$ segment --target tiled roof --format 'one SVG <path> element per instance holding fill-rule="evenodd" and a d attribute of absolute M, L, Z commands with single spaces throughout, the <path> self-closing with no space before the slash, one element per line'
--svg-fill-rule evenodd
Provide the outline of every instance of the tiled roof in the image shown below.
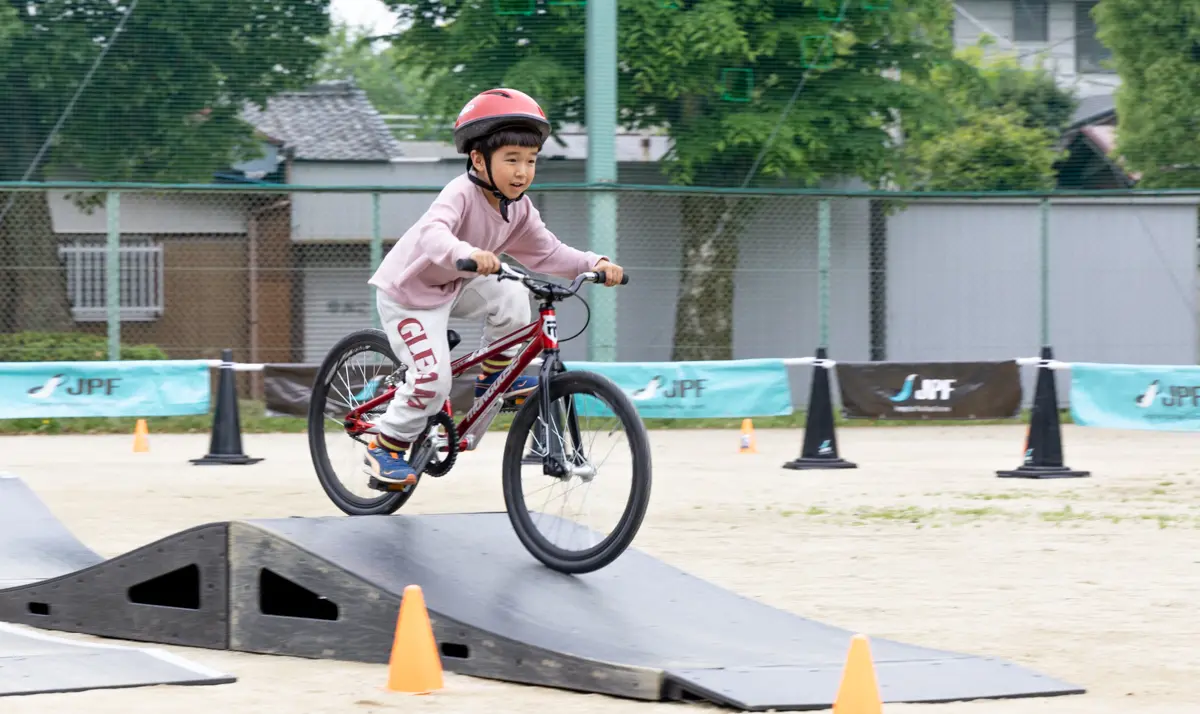
<path fill-rule="evenodd" d="M 264 134 L 281 143 L 298 159 L 333 161 L 387 161 L 403 154 L 400 144 L 390 132 L 378 111 L 371 105 L 364 92 L 349 82 L 324 82 L 300 91 L 283 92 L 270 98 L 265 109 L 250 105 L 243 110 L 242 117 Z"/>

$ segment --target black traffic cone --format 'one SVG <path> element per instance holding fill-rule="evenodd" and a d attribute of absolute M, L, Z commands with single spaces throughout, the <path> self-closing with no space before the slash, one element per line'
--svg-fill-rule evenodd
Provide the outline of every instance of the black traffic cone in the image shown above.
<path fill-rule="evenodd" d="M 214 413 L 209 452 L 204 457 L 190 460 L 192 464 L 227 464 L 240 465 L 256 463 L 264 459 L 251 457 L 243 453 L 233 362 L 232 350 L 225 348 L 222 352 L 222 363 L 220 367 L 216 406 Z"/>
<path fill-rule="evenodd" d="M 1089 476 L 1089 472 L 1072 470 L 1064 465 L 1060 423 L 1058 415 L 1058 404 L 1054 372 L 1047 364 L 1052 358 L 1052 349 L 1045 345 L 1041 351 L 1041 363 L 1038 368 L 1031 418 L 1027 433 L 1024 463 L 1016 469 L 997 471 L 997 477 L 1042 479 L 1055 478 L 1076 478 Z"/>
<path fill-rule="evenodd" d="M 783 468 L 794 470 L 815 469 L 843 469 L 856 468 L 857 464 L 845 460 L 839 457 L 832 405 L 831 390 L 828 373 L 829 367 L 818 362 L 814 367 L 806 418 L 806 423 L 801 455 L 796 459 L 783 464 Z M 827 356 L 826 347 L 818 347 L 816 354 L 817 360 L 825 360 Z"/>

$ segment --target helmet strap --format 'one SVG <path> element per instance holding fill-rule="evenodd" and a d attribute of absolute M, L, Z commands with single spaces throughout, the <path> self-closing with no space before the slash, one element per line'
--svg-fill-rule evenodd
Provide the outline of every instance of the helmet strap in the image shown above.
<path fill-rule="evenodd" d="M 470 170 L 474 168 L 469 155 L 467 160 L 468 166 L 468 178 L 477 185 L 491 192 L 493 196 L 499 200 L 499 210 L 502 218 L 505 222 L 509 222 L 508 211 L 508 206 L 511 204 L 521 200 L 526 192 L 522 192 L 516 199 L 509 199 L 496 188 L 490 165 L 491 159 L 491 154 L 484 154 L 485 163 L 485 167 L 488 177 L 488 182 L 485 182 Z"/>

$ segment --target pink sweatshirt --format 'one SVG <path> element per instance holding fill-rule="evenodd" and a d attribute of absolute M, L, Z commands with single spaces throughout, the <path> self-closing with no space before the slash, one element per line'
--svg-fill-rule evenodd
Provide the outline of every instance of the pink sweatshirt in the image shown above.
<path fill-rule="evenodd" d="M 411 309 L 429 309 L 452 302 L 465 280 L 475 275 L 456 270 L 455 261 L 469 257 L 475 249 L 508 254 L 530 270 L 559 277 L 572 278 L 591 269 L 603 256 L 564 245 L 546 226 L 528 197 L 508 206 L 509 224 L 489 203 L 482 189 L 464 173 L 449 182 L 422 217 L 392 247 L 368 282 L 382 291 L 398 304 Z"/>

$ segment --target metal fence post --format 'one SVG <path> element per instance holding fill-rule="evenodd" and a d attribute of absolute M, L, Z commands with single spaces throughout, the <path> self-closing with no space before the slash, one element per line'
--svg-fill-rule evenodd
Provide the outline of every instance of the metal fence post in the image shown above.
<path fill-rule="evenodd" d="M 586 119 L 588 138 L 587 179 L 590 184 L 617 182 L 616 142 L 617 96 L 617 0 L 589 0 L 586 11 Z M 615 361 L 617 354 L 617 288 L 602 288 L 589 295 L 592 300 L 592 329 L 588 339 L 590 359 L 594 361 Z M 593 189 L 589 194 L 589 221 L 590 249 L 619 263 L 617 255 L 617 197 L 613 192 Z"/>
<path fill-rule="evenodd" d="M 121 329 L 120 296 L 120 231 L 119 227 L 120 191 L 111 190 L 107 193 L 106 208 L 107 228 L 106 259 L 105 263 L 106 273 L 106 305 L 108 336 L 108 357 L 110 361 L 120 360 L 120 333 Z"/>
<path fill-rule="evenodd" d="M 829 198 L 823 198 L 819 200 L 818 227 L 818 299 L 819 321 L 819 347 L 828 348 L 829 344 L 830 300 L 830 264 L 831 242 L 831 207 Z"/>
<path fill-rule="evenodd" d="M 1040 208 L 1040 338 L 1042 347 L 1050 345 L 1049 312 L 1049 295 L 1050 257 L 1049 253 L 1050 225 L 1050 202 L 1048 197 L 1041 199 Z"/>
<path fill-rule="evenodd" d="M 381 210 L 380 208 L 381 194 L 377 191 L 372 193 L 372 233 L 370 245 L 370 262 L 372 274 L 377 270 L 382 260 Z M 375 307 L 375 299 L 378 289 L 371 285 L 371 305 L 369 311 L 373 317 L 373 321 L 375 329 L 382 329 L 381 319 Z"/>

